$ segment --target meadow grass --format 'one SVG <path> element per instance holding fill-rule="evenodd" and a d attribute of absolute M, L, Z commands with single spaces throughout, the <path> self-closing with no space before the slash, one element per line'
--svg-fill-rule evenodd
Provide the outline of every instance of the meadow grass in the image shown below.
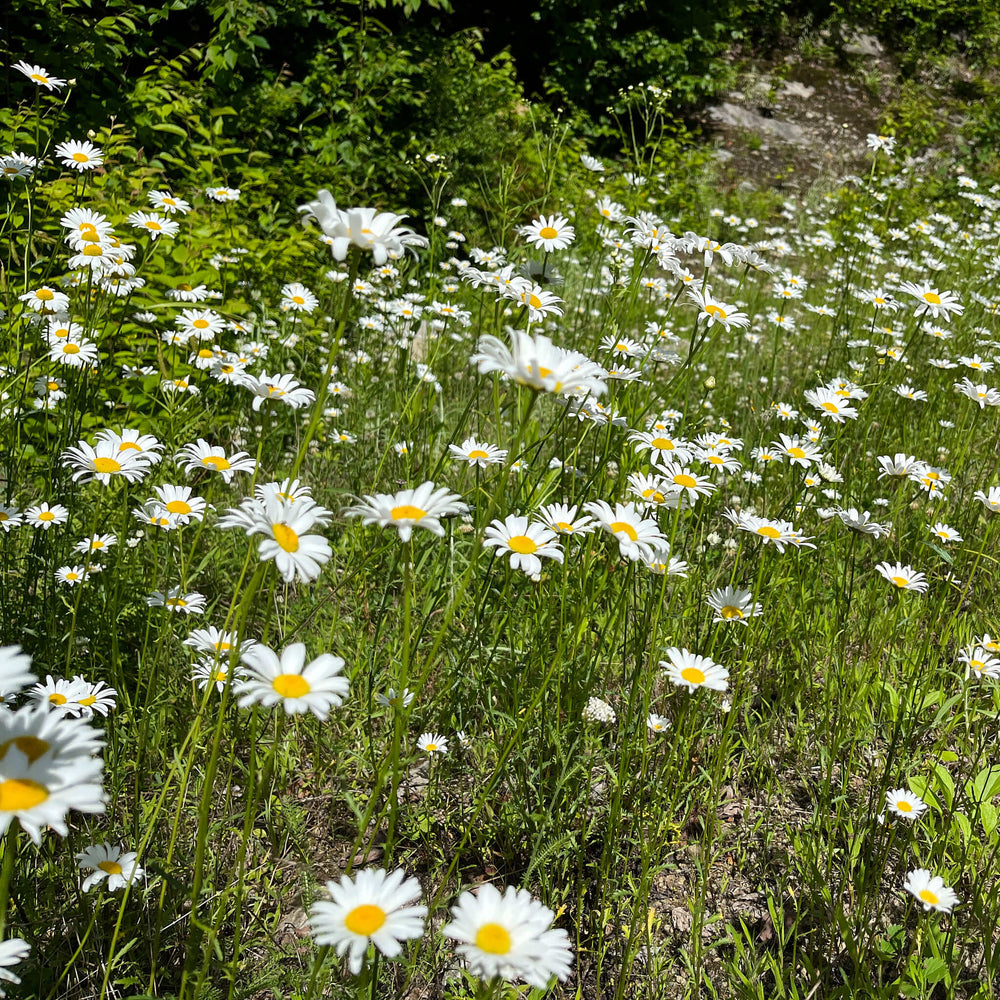
<path fill-rule="evenodd" d="M 20 976 L 22 995 L 44 997 L 470 996 L 659 997 L 993 996 L 1000 967 L 997 900 L 1000 450 L 997 420 L 998 192 L 965 175 L 928 179 L 892 160 L 892 142 L 873 137 L 867 171 L 785 204 L 765 195 L 717 202 L 709 177 L 675 178 L 657 160 L 570 162 L 559 137 L 539 140 L 548 197 L 536 206 L 453 196 L 433 155 L 423 164 L 440 218 L 412 223 L 319 198 L 279 233 L 263 233 L 252 189 L 175 190 L 113 131 L 57 150 L 62 92 L 25 72 L 30 93 L 6 135 L 3 285 L 2 656 L 0 976 Z"/>

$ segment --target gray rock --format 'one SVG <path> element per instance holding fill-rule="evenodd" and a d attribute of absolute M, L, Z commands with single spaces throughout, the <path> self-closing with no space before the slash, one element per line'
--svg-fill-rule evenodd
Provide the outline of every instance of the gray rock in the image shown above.
<path fill-rule="evenodd" d="M 709 116 L 717 123 L 747 130 L 755 133 L 798 144 L 804 141 L 805 134 L 801 126 L 774 118 L 767 118 L 748 109 L 729 102 L 725 102 L 708 110 Z"/>

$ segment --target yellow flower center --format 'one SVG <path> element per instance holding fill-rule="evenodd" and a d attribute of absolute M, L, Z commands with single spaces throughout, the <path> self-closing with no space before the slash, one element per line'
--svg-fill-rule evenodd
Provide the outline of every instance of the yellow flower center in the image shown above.
<path fill-rule="evenodd" d="M 550 226 L 546 226 L 539 229 L 539 235 L 542 239 L 551 240 L 558 237 L 558 230 Z"/>
<path fill-rule="evenodd" d="M 542 304 L 540 298 L 533 293 L 529 293 L 527 296 L 527 302 L 531 308 L 540 309 Z"/>
<path fill-rule="evenodd" d="M 391 518 L 395 521 L 409 520 L 418 521 L 427 515 L 427 512 L 415 506 L 408 504 L 403 504 L 392 508 L 390 512 Z"/>
<path fill-rule="evenodd" d="M 300 544 L 298 534 L 286 524 L 282 523 L 272 524 L 272 532 L 276 541 L 283 550 L 287 552 L 294 552 L 298 551 Z"/>
<path fill-rule="evenodd" d="M 83 152 L 78 151 L 73 153 L 71 158 L 75 161 L 79 163 L 84 163 L 89 162 L 89 157 Z"/>
<path fill-rule="evenodd" d="M 643 491 L 643 498 L 657 504 L 661 504 L 665 502 L 666 498 L 663 493 L 653 488 L 650 488 Z"/>
<path fill-rule="evenodd" d="M 508 542 L 508 547 L 513 551 L 520 554 L 532 554 L 537 551 L 539 545 L 526 535 L 518 535 L 511 538 Z"/>
<path fill-rule="evenodd" d="M 49 381 L 47 384 L 47 389 L 50 391 L 57 391 L 60 387 L 58 382 L 53 381 Z"/>
<path fill-rule="evenodd" d="M 192 513 L 192 507 L 186 502 L 182 500 L 172 500 L 165 504 L 165 508 L 169 513 L 186 515 Z"/>
<path fill-rule="evenodd" d="M 652 447 L 662 451 L 674 450 L 674 445 L 672 441 L 664 437 L 656 437 L 651 440 Z"/>
<path fill-rule="evenodd" d="M 34 764 L 38 760 L 51 748 L 49 743 L 35 736 L 29 735 L 21 735 L 0 744 L 0 760 L 4 759 L 10 747 L 14 746 L 24 754 L 30 764 Z"/>
<path fill-rule="evenodd" d="M 468 453 L 468 459 L 485 459 L 489 457 L 487 452 L 482 449 L 474 449 Z"/>
<path fill-rule="evenodd" d="M 926 903 L 933 905 L 937 905 L 939 902 L 939 897 L 929 889 L 922 889 L 919 893 L 919 898 Z"/>
<path fill-rule="evenodd" d="M 82 254 L 86 256 L 97 257 L 103 256 L 103 249 L 99 243 L 91 242 L 83 249 Z"/>
<path fill-rule="evenodd" d="M 721 308 L 718 305 L 710 303 L 705 306 L 705 312 L 713 318 L 724 320 L 727 318 L 727 313 Z"/>
<path fill-rule="evenodd" d="M 616 535 L 621 532 L 627 535 L 631 541 L 636 541 L 638 537 L 637 530 L 630 524 L 623 521 L 616 521 L 611 524 L 611 532 Z"/>
<path fill-rule="evenodd" d="M 149 220 L 144 223 L 146 228 L 154 231 L 158 231 L 162 229 L 160 223 L 155 220 Z"/>
<path fill-rule="evenodd" d="M 705 674 L 699 669 L 692 666 L 687 666 L 681 672 L 681 677 L 687 682 L 693 684 L 700 685 L 704 683 L 706 679 Z"/>
<path fill-rule="evenodd" d="M 938 294 L 931 292 L 925 292 L 923 295 L 924 300 L 933 305 L 941 305 L 941 299 Z"/>
<path fill-rule="evenodd" d="M 272 682 L 273 689 L 283 698 L 301 698 L 312 690 L 309 682 L 300 674 L 280 674 Z"/>
<path fill-rule="evenodd" d="M 77 703 L 85 707 L 90 707 L 97 702 L 96 696 L 92 695 L 87 696 L 87 697 L 77 700 Z"/>
<path fill-rule="evenodd" d="M 172 206 L 176 206 L 176 202 L 173 198 L 167 197 L 163 197 L 161 200 L 163 204 Z"/>
<path fill-rule="evenodd" d="M 188 603 L 184 598 L 178 597 L 174 597 L 165 599 L 165 606 L 172 607 L 187 607 Z"/>
<path fill-rule="evenodd" d="M 66 573 L 66 580 L 70 582 L 75 582 L 80 578 L 80 574 L 74 571 L 70 571 Z"/>
<path fill-rule="evenodd" d="M 907 578 L 900 576 L 893 576 L 889 579 L 898 587 L 903 588 L 907 586 L 909 582 Z"/>
<path fill-rule="evenodd" d="M 823 409 L 829 412 L 834 413 L 838 413 L 839 409 L 836 404 L 830 401 L 826 401 L 821 404 Z"/>
<path fill-rule="evenodd" d="M 230 463 L 224 456 L 210 455 L 201 459 L 203 465 L 208 466 L 212 466 L 218 471 L 224 471 L 230 469 Z"/>
<path fill-rule="evenodd" d="M 210 322 L 202 318 L 200 318 L 193 321 L 192 325 L 198 329 L 204 329 L 210 326 Z"/>
<path fill-rule="evenodd" d="M 110 875 L 121 875 L 123 871 L 122 866 L 116 861 L 105 860 L 98 863 L 97 868 Z"/>
<path fill-rule="evenodd" d="M 435 753 L 438 749 L 438 745 L 432 742 L 428 742 L 424 747 L 425 751 L 429 753 Z"/>
<path fill-rule="evenodd" d="M 682 473 L 674 476 L 673 479 L 674 484 L 687 488 L 695 488 L 697 485 L 697 481 L 694 476 Z"/>
<path fill-rule="evenodd" d="M 37 515 L 37 519 L 44 522 L 53 521 L 55 518 L 55 514 L 51 511 L 42 511 Z"/>
<path fill-rule="evenodd" d="M 477 932 L 475 939 L 476 946 L 481 950 L 490 954 L 506 954 L 511 950 L 512 944 L 510 933 L 501 925 L 497 923 L 485 923 Z"/>
<path fill-rule="evenodd" d="M 912 812 L 912 805 L 908 801 L 904 800 L 900 800 L 896 802 L 896 809 L 900 812 L 907 813 Z"/>
<path fill-rule="evenodd" d="M 0 782 L 0 812 L 12 812 L 25 811 L 31 809 L 45 801 L 49 796 L 48 789 L 44 785 L 29 779 L 18 779 L 14 778 Z"/>
<path fill-rule="evenodd" d="M 300 295 L 292 296 L 292 302 L 301 305 L 305 303 L 305 299 Z"/>
<path fill-rule="evenodd" d="M 801 459 L 805 457 L 805 452 L 801 447 L 794 447 L 789 448 L 787 453 L 792 457 Z"/>
<path fill-rule="evenodd" d="M 40 83 L 48 83 L 48 78 L 44 75 L 36 73 L 32 73 L 29 77 L 33 80 Z"/>
<path fill-rule="evenodd" d="M 69 342 L 63 345 L 62 351 L 66 354 L 73 355 L 80 353 L 80 347 L 78 344 Z"/>
<path fill-rule="evenodd" d="M 768 525 L 764 525 L 757 529 L 757 533 L 762 536 L 773 539 L 777 539 L 781 536 L 781 532 L 772 526 Z"/>
<path fill-rule="evenodd" d="M 43 288 L 36 291 L 36 299 L 44 301 L 49 301 L 54 299 L 54 293 L 49 289 Z"/>
<path fill-rule="evenodd" d="M 719 613 L 721 617 L 727 620 L 735 618 L 741 619 L 745 616 L 739 607 L 732 605 L 727 605 L 720 609 Z"/>
<path fill-rule="evenodd" d="M 572 533 L 573 527 L 571 523 L 563 521 L 558 521 L 555 526 L 560 530 L 568 533 Z"/>
<path fill-rule="evenodd" d="M 116 473 L 121 471 L 121 464 L 114 459 L 107 457 L 96 457 L 93 462 L 94 468 L 97 473 L 104 474 Z"/>
<path fill-rule="evenodd" d="M 348 930 L 357 935 L 369 937 L 381 928 L 386 920 L 386 912 L 376 904 L 363 904 L 351 910 L 345 918 L 345 925 Z"/>

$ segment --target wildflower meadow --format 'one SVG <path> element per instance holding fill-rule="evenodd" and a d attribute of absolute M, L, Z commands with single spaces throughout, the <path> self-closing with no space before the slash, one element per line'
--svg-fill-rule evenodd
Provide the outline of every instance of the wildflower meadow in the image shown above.
<path fill-rule="evenodd" d="M 620 156 L 598 155 L 561 125 L 537 126 L 535 187 L 453 188 L 449 159 L 426 147 L 410 159 L 431 211 L 344 197 L 335 174 L 299 204 L 275 205 L 222 168 L 210 186 L 189 187 L 114 124 L 70 135 L 63 124 L 77 87 L 24 56 L 2 138 L 0 575 L 0 995 L 44 998 L 654 998 L 995 997 L 1000 987 L 998 712 L 1000 708 L 1000 185 L 967 171 L 932 174 L 897 153 L 892 135 L 869 135 L 856 172 L 797 193 L 717 189 L 703 160 L 682 177 L 655 144 L 657 87 L 626 96 L 644 128 L 623 131 Z"/>

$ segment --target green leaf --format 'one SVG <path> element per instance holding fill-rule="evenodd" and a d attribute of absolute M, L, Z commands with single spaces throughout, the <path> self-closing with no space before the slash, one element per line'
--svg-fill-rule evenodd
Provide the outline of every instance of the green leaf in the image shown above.
<path fill-rule="evenodd" d="M 952 809 L 954 802 L 955 788 L 953 778 L 945 767 L 939 763 L 934 763 L 933 769 L 937 782 L 938 786 L 943 792 L 944 799 L 948 809 Z"/>
<path fill-rule="evenodd" d="M 941 958 L 932 957 L 924 960 L 924 973 L 927 983 L 931 984 L 950 979 L 949 968 L 947 963 Z"/>
<path fill-rule="evenodd" d="M 165 122 L 161 123 L 154 123 L 151 128 L 155 131 L 165 132 L 176 135 L 182 138 L 187 138 L 187 133 L 179 126 L 172 123 Z"/>
<path fill-rule="evenodd" d="M 996 807 L 991 802 L 982 802 L 979 806 L 978 812 L 980 821 L 987 836 L 992 836 L 996 830 L 1000 816 Z"/>
<path fill-rule="evenodd" d="M 956 812 L 953 816 L 962 833 L 963 839 L 967 845 L 972 840 L 972 831 L 970 819 L 964 813 Z"/>

